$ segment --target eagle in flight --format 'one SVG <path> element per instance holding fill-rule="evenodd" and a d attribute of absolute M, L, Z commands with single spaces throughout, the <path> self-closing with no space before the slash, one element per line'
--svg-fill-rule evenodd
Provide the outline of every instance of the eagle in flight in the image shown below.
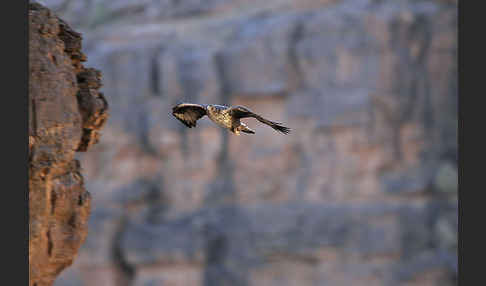
<path fill-rule="evenodd" d="M 237 106 L 231 107 L 220 105 L 216 105 L 210 104 L 206 105 L 187 103 L 181 103 L 173 107 L 172 114 L 185 125 L 190 128 L 196 127 L 196 121 L 206 115 L 216 124 L 224 128 L 228 129 L 236 135 L 240 135 L 240 132 L 255 134 L 255 132 L 239 120 L 242 118 L 252 117 L 263 123 L 284 134 L 288 134 L 291 130 L 279 123 L 268 120 L 242 106 Z"/>

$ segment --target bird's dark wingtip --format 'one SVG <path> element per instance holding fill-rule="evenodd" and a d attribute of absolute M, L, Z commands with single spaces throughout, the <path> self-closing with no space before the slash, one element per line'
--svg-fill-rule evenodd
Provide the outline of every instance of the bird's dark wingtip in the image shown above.
<path fill-rule="evenodd" d="M 274 129 L 284 134 L 289 134 L 291 130 L 290 128 L 280 125 L 273 125 Z"/>
<path fill-rule="evenodd" d="M 180 101 L 179 101 L 172 107 L 172 111 L 175 112 L 176 109 L 182 104 L 184 104 L 184 102 Z"/>

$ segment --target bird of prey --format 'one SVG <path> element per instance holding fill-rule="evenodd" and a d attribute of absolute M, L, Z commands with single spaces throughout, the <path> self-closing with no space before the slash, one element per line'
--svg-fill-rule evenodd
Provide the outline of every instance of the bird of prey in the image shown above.
<path fill-rule="evenodd" d="M 228 107 L 228 106 L 208 104 L 181 103 L 173 107 L 172 114 L 180 121 L 189 128 L 196 127 L 196 121 L 206 115 L 216 124 L 224 128 L 228 129 L 236 135 L 240 135 L 240 132 L 251 134 L 255 134 L 255 132 L 239 120 L 242 118 L 252 117 L 263 123 L 284 134 L 288 134 L 291 130 L 279 123 L 268 120 L 259 115 L 254 113 L 247 108 L 240 106 Z"/>

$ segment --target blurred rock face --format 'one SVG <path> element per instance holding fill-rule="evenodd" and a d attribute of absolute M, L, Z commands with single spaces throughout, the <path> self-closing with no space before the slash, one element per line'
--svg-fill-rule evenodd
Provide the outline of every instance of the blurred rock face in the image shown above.
<path fill-rule="evenodd" d="M 54 7 L 84 31 L 89 64 L 103 71 L 105 93 L 111 105 L 110 120 L 103 133 L 103 139 L 82 161 L 93 200 L 90 233 L 76 263 L 58 279 L 56 285 L 453 285 L 457 271 L 457 6 L 451 1 L 308 0 L 304 1 L 98 1 L 51 1 Z M 187 129 L 170 115 L 170 108 L 180 101 L 207 103 L 241 104 L 273 120 L 286 123 L 294 131 L 287 137 L 251 119 L 245 120 L 257 135 L 236 137 L 205 119 L 200 120 L 196 129 Z"/>

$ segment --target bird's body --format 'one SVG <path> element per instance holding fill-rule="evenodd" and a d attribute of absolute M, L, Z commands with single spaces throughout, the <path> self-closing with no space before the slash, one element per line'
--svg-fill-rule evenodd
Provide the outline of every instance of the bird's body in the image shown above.
<path fill-rule="evenodd" d="M 207 115 L 213 122 L 222 127 L 225 128 L 231 129 L 234 125 L 233 121 L 234 121 L 229 112 L 229 108 L 227 106 L 217 105 L 211 105 L 210 109 L 206 108 Z"/>
<path fill-rule="evenodd" d="M 262 117 L 241 106 L 230 107 L 221 105 L 212 105 L 214 104 L 205 105 L 186 103 L 182 103 L 173 107 L 172 114 L 185 125 L 190 128 L 195 127 L 196 125 L 196 121 L 205 115 L 211 120 L 218 125 L 229 130 L 239 136 L 241 132 L 254 134 L 256 133 L 239 120 L 242 118 L 252 117 L 263 123 L 268 125 L 274 129 L 285 134 L 289 133 L 290 129 L 281 125 L 281 123 L 273 122 Z"/>

